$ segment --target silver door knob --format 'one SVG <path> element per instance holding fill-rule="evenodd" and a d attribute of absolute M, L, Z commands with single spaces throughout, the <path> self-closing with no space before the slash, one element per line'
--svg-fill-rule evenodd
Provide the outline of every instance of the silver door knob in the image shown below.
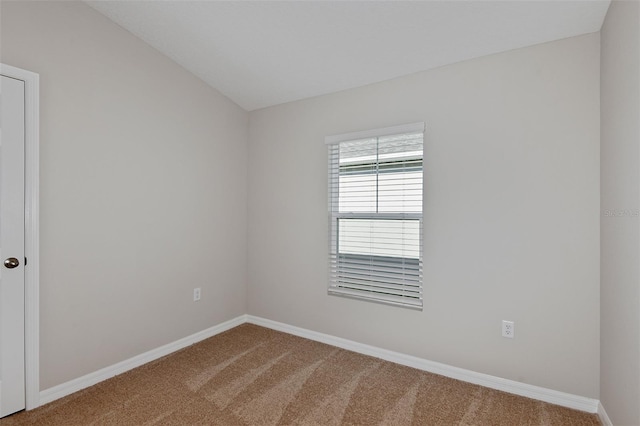
<path fill-rule="evenodd" d="M 19 265 L 19 261 L 17 258 L 11 257 L 12 258 L 7 258 L 4 262 L 4 266 L 7 268 L 11 269 L 15 268 Z"/>

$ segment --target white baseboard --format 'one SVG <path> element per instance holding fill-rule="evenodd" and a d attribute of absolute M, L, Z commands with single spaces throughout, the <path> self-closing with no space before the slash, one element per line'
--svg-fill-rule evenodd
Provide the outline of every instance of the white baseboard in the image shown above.
<path fill-rule="evenodd" d="M 40 392 L 39 400 L 40 406 L 83 389 L 147 363 L 167 355 L 188 346 L 245 323 L 248 320 L 246 314 L 235 318 L 207 329 L 170 343 L 110 366 L 53 387 Z"/>
<path fill-rule="evenodd" d="M 566 407 L 597 414 L 605 426 L 612 425 L 603 407 L 598 400 L 557 391 L 472 371 L 372 346 L 333 336 L 250 315 L 242 315 L 233 319 L 121 362 L 40 392 L 39 403 L 43 405 L 162 357 L 188 346 L 247 322 L 327 344 L 392 362 L 494 389 Z"/>
<path fill-rule="evenodd" d="M 600 413 L 598 400 L 544 388 L 456 367 L 359 343 L 345 339 L 254 316 L 248 315 L 247 322 L 327 344 L 374 357 L 448 377 L 494 389 L 558 405 L 591 413 Z"/>
<path fill-rule="evenodd" d="M 608 416 L 601 402 L 598 402 L 598 406 L 597 413 L 600 420 L 603 425 L 604 426 L 613 426 L 612 422 Z"/>

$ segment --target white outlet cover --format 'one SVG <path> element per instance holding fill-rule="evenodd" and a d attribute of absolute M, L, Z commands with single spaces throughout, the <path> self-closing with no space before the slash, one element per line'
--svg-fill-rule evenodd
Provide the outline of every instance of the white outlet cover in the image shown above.
<path fill-rule="evenodd" d="M 502 323 L 502 337 L 509 338 L 514 338 L 515 330 L 514 322 L 513 321 L 509 321 L 503 320 Z"/>

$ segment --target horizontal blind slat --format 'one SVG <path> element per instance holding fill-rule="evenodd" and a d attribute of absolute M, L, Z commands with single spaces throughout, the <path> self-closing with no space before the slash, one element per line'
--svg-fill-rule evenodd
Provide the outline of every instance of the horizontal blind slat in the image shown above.
<path fill-rule="evenodd" d="M 345 296 L 353 298 L 365 300 L 406 307 L 418 309 L 422 309 L 422 298 L 414 298 L 402 297 L 391 295 L 378 295 L 374 297 L 368 295 L 359 290 L 353 290 L 342 288 L 332 287 L 327 291 L 331 294 Z"/>
<path fill-rule="evenodd" d="M 330 260 L 332 267 L 336 268 L 339 266 L 355 269 L 368 270 L 374 272 L 378 271 L 382 272 L 386 272 L 402 270 L 413 271 L 421 271 L 422 269 L 421 265 L 418 261 L 418 259 L 408 259 L 404 262 L 392 261 L 385 262 L 383 261 L 375 261 L 357 260 L 351 259 L 347 262 L 338 259 L 337 256 L 332 256 Z"/>
<path fill-rule="evenodd" d="M 349 278 L 394 283 L 400 285 L 407 285 L 411 286 L 420 285 L 423 276 L 420 271 L 413 271 L 413 273 L 397 274 L 380 273 L 372 274 L 354 269 L 346 270 L 343 268 L 337 268 L 331 272 L 332 281 L 338 281 Z"/>
<path fill-rule="evenodd" d="M 362 279 L 356 277 L 340 274 L 335 282 L 340 286 L 359 285 L 363 287 L 379 288 L 385 288 L 390 290 L 399 291 L 420 292 L 419 281 L 415 281 L 412 286 L 409 282 L 404 282 L 400 280 L 392 280 L 386 279 L 382 281 Z"/>
<path fill-rule="evenodd" d="M 394 289 L 390 287 L 381 287 L 362 285 L 355 283 L 341 283 L 337 288 L 345 289 L 356 290 L 373 293 L 380 295 L 389 295 L 406 297 L 415 298 L 420 298 L 421 292 L 417 292 L 405 291 L 401 289 Z"/>

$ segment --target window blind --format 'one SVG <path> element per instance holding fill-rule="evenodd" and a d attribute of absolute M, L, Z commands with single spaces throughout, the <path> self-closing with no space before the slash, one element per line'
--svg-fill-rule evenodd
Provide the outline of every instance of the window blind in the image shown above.
<path fill-rule="evenodd" d="M 329 254 L 330 272 L 329 293 L 339 295 L 416 308 L 422 308 L 422 237 L 423 151 L 424 122 L 409 125 L 371 131 L 328 137 L 329 163 L 329 193 L 330 247 Z"/>

